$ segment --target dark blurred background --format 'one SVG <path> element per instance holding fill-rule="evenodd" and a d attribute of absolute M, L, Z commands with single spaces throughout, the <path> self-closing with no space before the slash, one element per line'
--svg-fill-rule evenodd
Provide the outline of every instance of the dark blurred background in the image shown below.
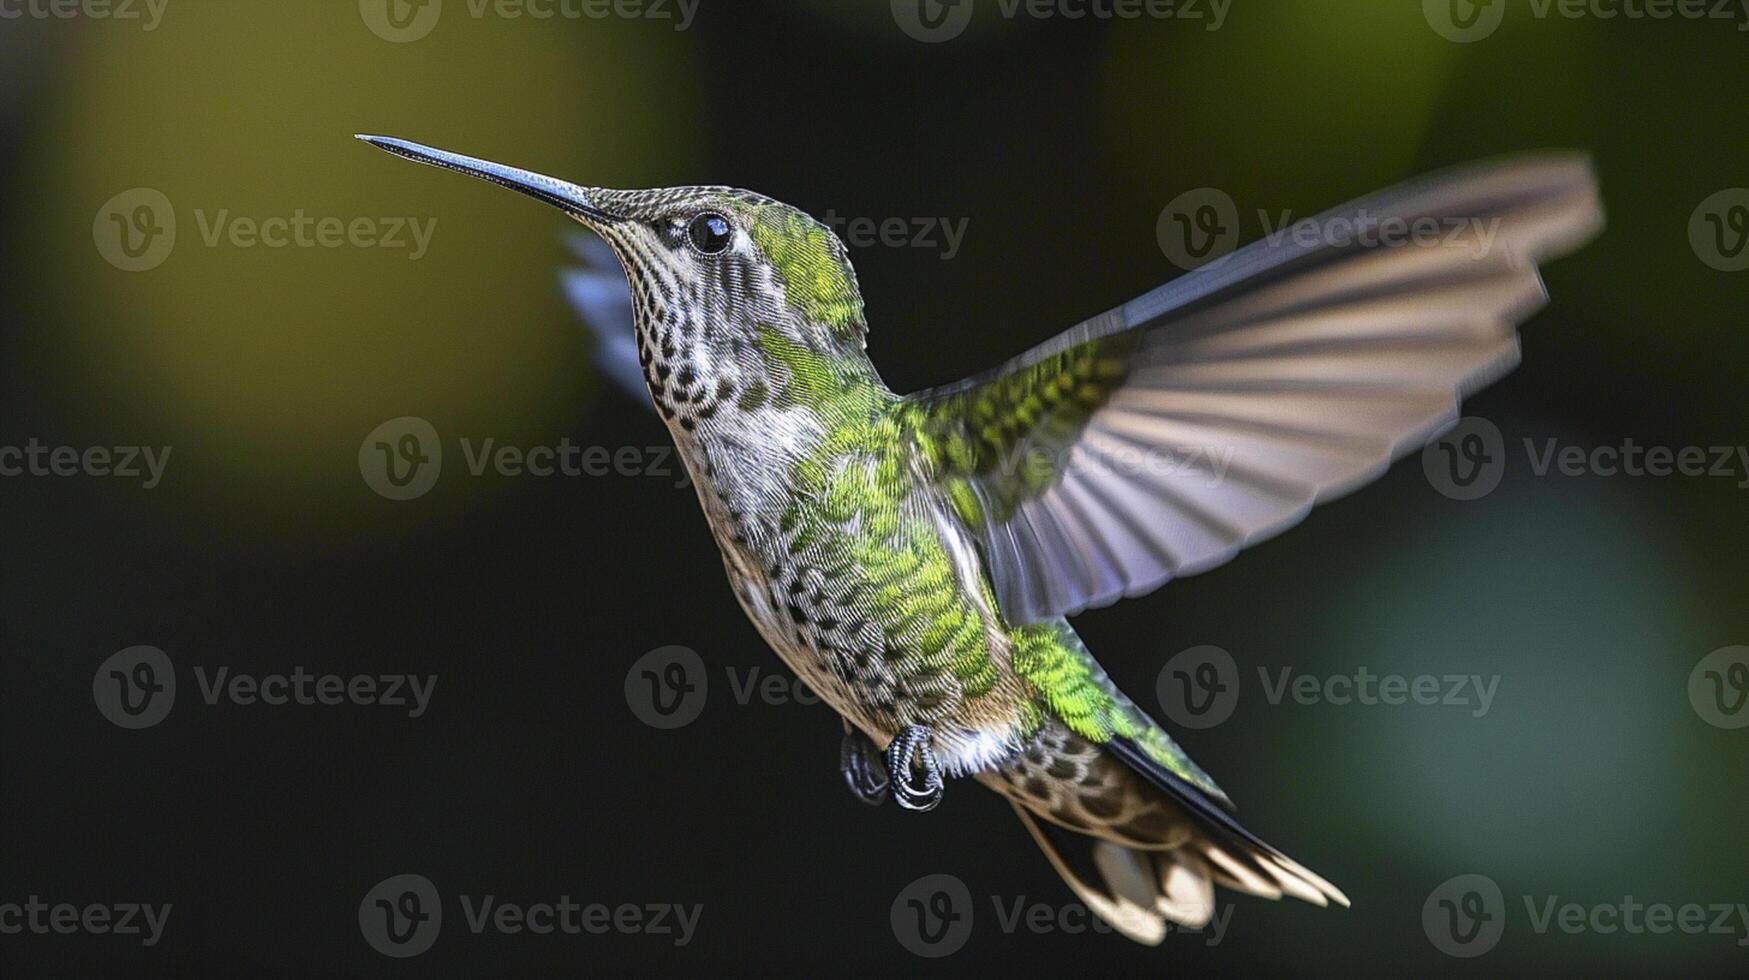
<path fill-rule="evenodd" d="M 160 941 L 84 931 L 0 933 L 0 973 L 10 977 L 796 975 L 1742 974 L 1749 924 L 1729 907 L 1728 932 L 1536 926 L 1548 903 L 1598 906 L 1749 903 L 1749 731 L 1689 691 L 1702 657 L 1749 640 L 1743 463 L 1726 476 L 1538 475 L 1524 446 L 1741 446 L 1745 443 L 1748 272 L 1727 272 L 1749 172 L 1749 39 L 1744 20 L 1539 15 L 1531 0 L 1233 2 L 1219 22 L 1208 0 L 1163 18 L 1042 17 L 982 0 L 963 34 L 927 42 L 904 30 L 907 3 L 707 2 L 688 21 L 676 0 L 639 15 L 519 16 L 458 0 L 388 16 L 381 3 L 169 2 L 137 19 L 50 15 L 41 1 L 0 22 L 0 446 L 173 447 L 161 479 L 17 474 L 0 489 L 0 927 L 6 902 L 172 904 Z M 837 775 L 838 723 L 827 708 L 738 692 L 736 683 L 787 675 L 736 607 L 693 495 L 672 473 L 548 478 L 470 473 L 461 445 L 666 447 L 659 423 L 600 379 L 558 287 L 565 221 L 495 188 L 393 161 L 349 138 L 358 131 L 394 134 L 608 187 L 722 182 L 761 190 L 822 216 L 963 221 L 958 251 L 913 240 L 854 248 L 879 365 L 897 391 L 963 377 L 1177 275 L 1155 233 L 1163 208 L 1184 191 L 1213 186 L 1236 201 L 1245 240 L 1262 235 L 1258 213 L 1306 215 L 1437 166 L 1542 146 L 1595 153 L 1611 221 L 1600 241 L 1547 271 L 1553 305 L 1526 327 L 1524 367 L 1466 405 L 1504 433 L 1501 487 L 1470 502 L 1442 495 L 1416 459 L 1229 566 L 1076 621 L 1121 684 L 1158 715 L 1161 667 L 1180 650 L 1210 643 L 1232 653 L 1244 684 L 1228 722 L 1174 733 L 1239 803 L 1248 825 L 1348 891 L 1350 912 L 1236 897 L 1220 934 L 1174 934 L 1156 950 L 1110 935 L 1005 927 L 995 908 L 1040 904 L 1074 927 L 1073 901 L 999 798 L 966 781 L 927 817 L 854 803 Z M 702 905 L 694 935 L 471 933 L 457 897 L 490 894 L 504 901 Z M 316 675 L 437 675 L 429 708 L 205 703 L 194 668 L 260 677 L 301 668 Z M 1357 673 L 1498 678 L 1492 706 L 1270 702 L 1257 668 L 1329 678 Z M 428 247 L 264 247 L 207 231 L 301 212 L 311 218 L 435 220 Z M 416 500 L 385 500 L 360 476 L 360 442 L 402 415 L 428 420 L 444 443 L 442 478 Z M 426 953 L 390 959 L 362 935 L 359 906 L 381 880 L 423 874 L 443 897 L 443 929 Z M 139 644 L 161 649 L 177 671 L 175 708 L 149 729 L 119 728 L 93 702 L 106 657 Z M 695 721 L 666 731 L 640 721 L 627 678 L 646 651 L 675 644 L 698 651 L 710 684 Z M 973 906 L 970 939 L 938 959 L 914 956 L 891 915 L 903 889 L 932 873 L 963 881 Z M 102 235 L 112 201 L 135 187 L 162 192 L 178 222 L 174 250 L 146 272 L 120 269 Z M 1447 956 L 1423 913 L 1446 881 L 1469 873 L 1498 885 L 1498 944 Z"/>

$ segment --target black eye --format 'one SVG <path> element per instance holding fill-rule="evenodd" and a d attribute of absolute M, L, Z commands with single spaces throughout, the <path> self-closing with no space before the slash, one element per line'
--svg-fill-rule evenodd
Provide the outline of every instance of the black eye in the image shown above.
<path fill-rule="evenodd" d="M 692 219 L 687 230 L 688 238 L 693 247 L 705 254 L 718 254 L 727 249 L 732 241 L 732 227 L 727 218 L 720 214 L 712 212 L 705 212 Z"/>

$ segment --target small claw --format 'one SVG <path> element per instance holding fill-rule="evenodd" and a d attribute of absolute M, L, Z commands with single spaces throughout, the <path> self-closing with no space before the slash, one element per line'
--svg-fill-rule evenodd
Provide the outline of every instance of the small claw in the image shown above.
<path fill-rule="evenodd" d="M 871 764 L 871 757 L 875 751 L 874 743 L 861 732 L 846 724 L 840 751 L 841 772 L 853 796 L 863 803 L 873 806 L 880 806 L 888 797 L 889 781 L 886 769 Z"/>
<path fill-rule="evenodd" d="M 899 732 L 888 746 L 885 753 L 887 772 L 892 785 L 892 795 L 901 807 L 908 810 L 923 812 L 934 809 L 941 802 L 944 792 L 944 783 L 938 762 L 930 746 L 933 734 L 926 726 L 908 725 Z M 915 783 L 912 778 L 916 769 L 921 769 L 923 777 L 921 783 Z"/>

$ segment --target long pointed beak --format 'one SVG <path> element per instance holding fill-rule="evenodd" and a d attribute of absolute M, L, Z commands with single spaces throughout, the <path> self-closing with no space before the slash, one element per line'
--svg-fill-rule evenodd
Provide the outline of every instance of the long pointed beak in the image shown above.
<path fill-rule="evenodd" d="M 591 199 L 587 188 L 538 173 L 449 152 L 395 138 L 363 134 L 355 137 L 399 157 L 479 178 L 527 195 L 591 223 L 607 224 L 621 219 L 602 210 Z"/>

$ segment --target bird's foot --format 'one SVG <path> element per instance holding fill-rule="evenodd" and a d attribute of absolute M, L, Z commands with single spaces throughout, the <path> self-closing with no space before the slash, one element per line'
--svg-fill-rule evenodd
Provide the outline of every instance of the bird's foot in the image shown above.
<path fill-rule="evenodd" d="M 886 770 L 892 787 L 892 795 L 902 808 L 920 812 L 931 810 L 940 804 L 944 791 L 944 783 L 938 762 L 930 746 L 934 734 L 928 727 L 909 724 L 898 732 L 885 751 Z M 913 778 L 920 774 L 921 780 Z"/>
<path fill-rule="evenodd" d="M 885 802 L 889 794 L 889 778 L 884 765 L 877 765 L 874 761 L 877 751 L 872 741 L 864 734 L 847 723 L 841 743 L 840 758 L 842 774 L 853 796 L 865 804 L 879 806 Z"/>

